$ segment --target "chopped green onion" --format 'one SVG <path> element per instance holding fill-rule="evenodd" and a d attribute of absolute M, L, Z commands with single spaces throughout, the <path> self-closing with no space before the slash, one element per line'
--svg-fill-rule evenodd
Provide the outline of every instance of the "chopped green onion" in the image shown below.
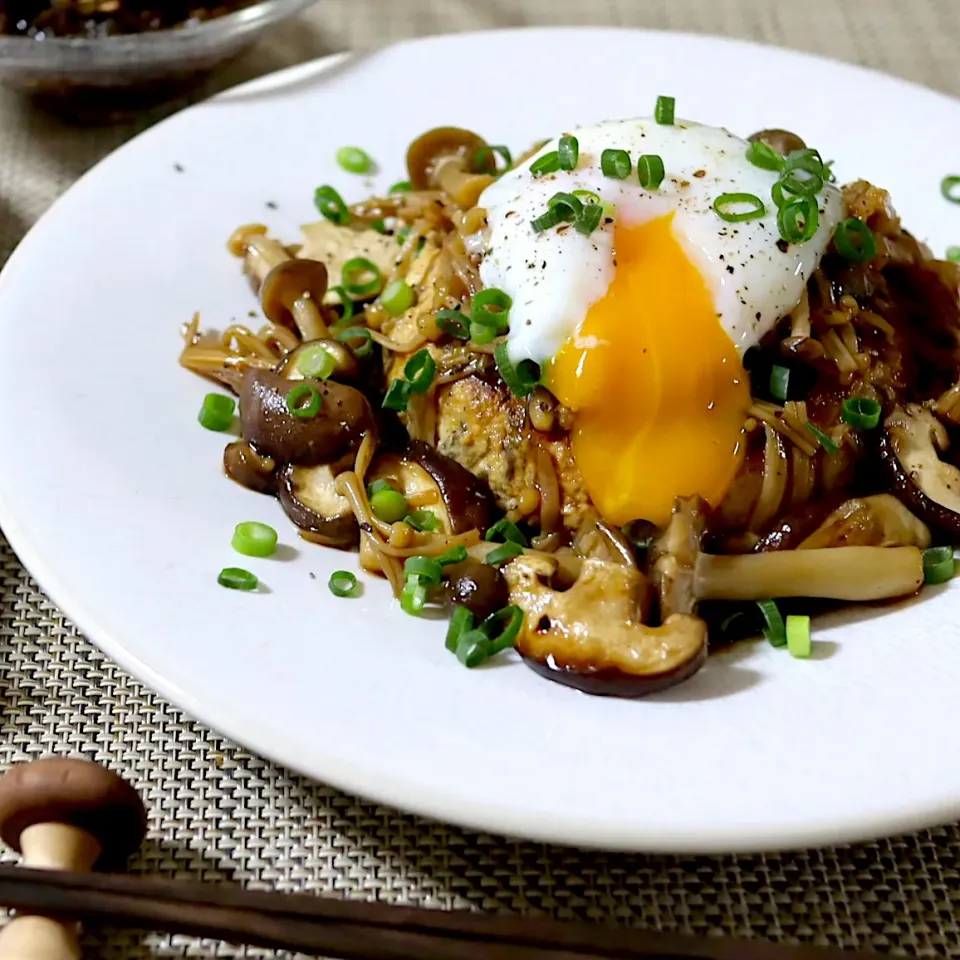
<path fill-rule="evenodd" d="M 490 565 L 497 566 L 516 556 L 520 555 L 523 551 L 523 547 L 516 543 L 508 541 L 489 552 L 486 556 L 484 562 Z"/>
<path fill-rule="evenodd" d="M 410 393 L 424 394 L 432 384 L 436 374 L 437 367 L 436 362 L 427 348 L 423 348 L 415 353 L 406 363 L 404 369 L 404 375 L 409 385 Z"/>
<path fill-rule="evenodd" d="M 523 398 L 529 395 L 538 384 L 540 377 L 540 370 L 536 363 L 528 359 L 523 360 L 515 366 L 509 358 L 507 341 L 501 341 L 495 348 L 494 355 L 497 368 L 504 381 L 515 396 Z"/>
<path fill-rule="evenodd" d="M 632 168 L 632 162 L 627 151 L 620 149 L 608 149 L 603 150 L 601 154 L 601 170 L 605 177 L 622 180 L 629 176 Z"/>
<path fill-rule="evenodd" d="M 294 416 L 300 419 L 312 419 L 320 413 L 322 408 L 322 397 L 318 390 L 311 383 L 301 382 L 292 388 L 287 396 L 286 405 L 289 412 Z"/>
<path fill-rule="evenodd" d="M 816 232 L 819 221 L 819 211 L 815 198 L 808 196 L 794 198 L 784 204 L 778 211 L 777 223 L 781 238 L 789 243 L 800 243 L 805 242 L 812 238 Z"/>
<path fill-rule="evenodd" d="M 328 586 L 330 590 L 335 596 L 343 598 L 355 596 L 357 592 L 358 582 L 356 577 L 352 572 L 341 570 L 333 572 L 328 582 Z"/>
<path fill-rule="evenodd" d="M 404 562 L 404 573 L 407 578 L 418 577 L 428 586 L 434 586 L 440 584 L 442 577 L 442 568 L 439 562 L 432 558 L 421 556 L 411 556 Z"/>
<path fill-rule="evenodd" d="M 528 543 L 527 539 L 517 525 L 505 518 L 503 518 L 492 526 L 486 531 L 484 539 L 489 542 L 494 542 L 498 540 L 502 540 L 506 542 L 513 542 L 525 547 Z"/>
<path fill-rule="evenodd" d="M 866 263 L 873 259 L 877 252 L 878 247 L 876 239 L 870 227 L 861 220 L 855 217 L 850 217 L 842 222 L 838 227 L 834 235 L 834 242 L 837 252 L 846 259 L 856 263 Z"/>
<path fill-rule="evenodd" d="M 558 210 L 550 208 L 547 212 L 531 221 L 531 225 L 535 233 L 542 233 L 563 222 L 563 218 Z"/>
<path fill-rule="evenodd" d="M 392 489 L 380 489 L 370 497 L 370 506 L 375 516 L 384 523 L 395 523 L 403 520 L 407 513 L 407 503 L 405 497 L 399 491 Z"/>
<path fill-rule="evenodd" d="M 834 454 L 839 450 L 839 446 L 835 440 L 821 430 L 814 424 L 809 421 L 805 423 L 805 427 L 817 440 L 827 454 Z"/>
<path fill-rule="evenodd" d="M 435 321 L 439 329 L 456 339 L 468 340 L 470 336 L 468 323 L 470 319 L 459 311 L 447 309 L 438 312 L 435 316 Z"/>
<path fill-rule="evenodd" d="M 675 98 L 666 96 L 658 96 L 655 107 L 654 117 L 657 123 L 663 125 L 670 125 L 674 124 L 675 116 Z"/>
<path fill-rule="evenodd" d="M 576 169 L 579 158 L 579 143 L 577 137 L 570 135 L 566 135 L 561 137 L 558 143 L 558 161 L 560 169 L 567 171 L 572 171 Z"/>
<path fill-rule="evenodd" d="M 494 328 L 498 332 L 502 333 L 506 332 L 509 326 L 509 313 L 513 302 L 511 297 L 500 288 L 490 287 L 477 292 L 472 299 L 472 323 Z"/>
<path fill-rule="evenodd" d="M 326 185 L 317 188 L 314 195 L 314 203 L 321 215 L 326 219 L 338 225 L 344 225 L 350 222 L 350 212 L 342 197 L 332 186 Z"/>
<path fill-rule="evenodd" d="M 786 643 L 789 653 L 795 658 L 802 659 L 809 658 L 812 652 L 811 623 L 809 616 L 789 615 L 786 619 L 785 627 Z"/>
<path fill-rule="evenodd" d="M 960 246 L 951 246 L 946 249 L 945 255 L 945 259 L 952 262 L 960 262 Z"/>
<path fill-rule="evenodd" d="M 276 549 L 278 538 L 277 531 L 268 525 L 258 522 L 251 521 L 238 524 L 235 528 L 231 544 L 234 550 L 246 556 L 265 558 L 273 555 Z"/>
<path fill-rule="evenodd" d="M 457 545 L 446 552 L 437 558 L 437 562 L 443 567 L 460 563 L 467 559 L 468 554 L 466 548 L 461 545 Z"/>
<path fill-rule="evenodd" d="M 343 329 L 335 332 L 335 339 L 339 342 L 343 343 L 350 348 L 355 357 L 363 359 L 373 352 L 373 344 L 371 332 L 367 328 L 354 326 Z M 362 341 L 357 345 L 353 345 L 348 341 Z"/>
<path fill-rule="evenodd" d="M 599 204 L 589 203 L 583 206 L 582 212 L 575 222 L 575 229 L 580 233 L 586 236 L 590 236 L 598 227 L 605 212 Z"/>
<path fill-rule="evenodd" d="M 361 148 L 346 145 L 338 150 L 336 156 L 337 163 L 348 172 L 361 175 L 371 172 L 374 166 L 371 157 Z"/>
<path fill-rule="evenodd" d="M 789 170 L 796 169 L 804 169 L 818 174 L 822 174 L 823 168 L 823 160 L 818 150 L 807 147 L 789 152 L 786 157 L 785 169 Z"/>
<path fill-rule="evenodd" d="M 881 404 L 872 398 L 862 397 L 854 397 L 843 401 L 841 409 L 841 418 L 844 422 L 857 429 L 873 429 L 878 426 L 881 412 Z"/>
<path fill-rule="evenodd" d="M 602 203 L 601 197 L 597 193 L 584 189 L 577 189 L 572 191 L 572 195 L 581 201 L 585 205 L 594 204 L 601 205 Z"/>
<path fill-rule="evenodd" d="M 392 483 L 385 479 L 377 479 L 368 485 L 367 492 L 369 498 L 375 494 L 382 490 L 394 490 L 396 489 Z"/>
<path fill-rule="evenodd" d="M 475 668 L 488 660 L 491 655 L 490 643 L 485 634 L 479 628 L 462 633 L 457 642 L 456 654 L 461 663 L 468 668 Z"/>
<path fill-rule="evenodd" d="M 403 519 L 409 525 L 419 532 L 434 532 L 439 529 L 440 523 L 436 514 L 429 510 L 425 509 L 418 509 L 408 513 Z"/>
<path fill-rule="evenodd" d="M 402 247 L 405 243 L 411 232 L 410 227 L 405 226 L 396 233 L 397 244 Z"/>
<path fill-rule="evenodd" d="M 533 176 L 540 176 L 555 172 L 560 169 L 560 160 L 558 151 L 550 151 L 533 162 L 530 167 L 530 171 Z"/>
<path fill-rule="evenodd" d="M 785 624 L 778 608 L 773 600 L 764 600 L 756 602 L 766 622 L 766 627 L 763 632 L 769 643 L 775 647 L 784 647 L 787 643 Z"/>
<path fill-rule="evenodd" d="M 483 173 L 497 171 L 495 155 L 499 155 L 504 163 L 503 172 L 512 166 L 512 156 L 510 151 L 505 145 L 484 145 L 477 150 L 474 157 L 473 166 L 474 171 Z"/>
<path fill-rule="evenodd" d="M 336 369 L 336 362 L 333 356 L 322 344 L 314 343 L 303 346 L 297 355 L 296 368 L 304 377 L 324 380 L 330 377 Z"/>
<path fill-rule="evenodd" d="M 644 154 L 639 157 L 637 163 L 638 178 L 642 187 L 646 189 L 655 190 L 659 187 L 665 177 L 665 170 L 662 158 L 655 154 Z"/>
<path fill-rule="evenodd" d="M 514 642 L 520 631 L 523 621 L 523 612 L 519 606 L 510 605 L 492 614 L 485 619 L 479 628 L 487 637 L 491 648 L 491 656 L 514 646 Z"/>
<path fill-rule="evenodd" d="M 469 326 L 470 339 L 475 343 L 479 345 L 484 345 L 492 342 L 498 334 L 495 328 L 478 323 L 471 322 Z"/>
<path fill-rule="evenodd" d="M 766 209 L 762 200 L 754 194 L 746 193 L 725 193 L 718 196 L 713 203 L 713 208 L 719 217 L 726 222 L 735 223 L 748 221 L 761 218 L 765 215 Z M 747 210 L 734 211 L 733 207 L 741 207 L 747 205 Z"/>
<path fill-rule="evenodd" d="M 253 573 L 241 568 L 232 567 L 225 568 L 218 574 L 218 582 L 221 586 L 231 589 L 245 591 L 251 591 L 256 589 L 259 582 L 257 577 Z"/>
<path fill-rule="evenodd" d="M 427 597 L 427 588 L 418 577 L 409 577 L 406 582 L 401 592 L 401 608 L 410 615 L 418 615 L 424 608 Z"/>
<path fill-rule="evenodd" d="M 944 198 L 952 203 L 960 204 L 960 193 L 957 189 L 960 185 L 960 176 L 956 175 L 950 175 L 943 178 L 941 182 L 941 193 Z"/>
<path fill-rule="evenodd" d="M 474 615 L 468 607 L 461 605 L 457 605 L 452 614 L 446 635 L 445 646 L 451 652 L 456 653 L 459 640 L 463 634 L 473 629 L 474 623 Z"/>
<path fill-rule="evenodd" d="M 341 275 L 342 285 L 351 296 L 358 298 L 363 298 L 376 294 L 382 287 L 383 279 L 379 268 L 369 259 L 362 257 L 358 257 L 347 261 L 343 266 Z"/>
<path fill-rule="evenodd" d="M 391 316 L 398 317 L 405 313 L 415 303 L 416 295 L 413 287 L 402 279 L 394 279 L 385 286 L 380 296 L 380 302 Z"/>
<path fill-rule="evenodd" d="M 342 314 L 336 323 L 345 322 L 353 318 L 354 312 L 354 304 L 352 299 L 341 285 L 328 288 L 328 293 L 333 293 L 337 295 L 342 309 Z"/>
<path fill-rule="evenodd" d="M 548 209 L 554 210 L 562 222 L 574 222 L 580 215 L 583 209 L 583 204 L 577 197 L 570 193 L 558 192 L 551 197 L 548 201 Z"/>
<path fill-rule="evenodd" d="M 222 394 L 210 393 L 205 396 L 198 417 L 199 423 L 208 430 L 220 432 L 226 431 L 232 424 L 236 407 L 236 401 L 231 397 Z"/>
<path fill-rule="evenodd" d="M 393 184 L 389 189 L 388 193 L 392 194 L 404 192 L 410 192 L 412 189 L 412 184 L 408 181 L 400 181 Z"/>
<path fill-rule="evenodd" d="M 955 568 L 952 547 L 935 547 L 923 551 L 922 557 L 925 583 L 929 585 L 934 585 L 946 582 L 953 577 Z"/>
<path fill-rule="evenodd" d="M 836 183 L 837 179 L 836 175 L 832 169 L 835 162 L 836 161 L 833 160 L 823 163 L 824 177 L 825 181 L 831 183 Z"/>
<path fill-rule="evenodd" d="M 786 158 L 784 168 L 779 181 L 785 191 L 798 196 L 813 196 L 819 193 L 823 187 L 823 164 L 818 152 L 809 150 L 792 151 Z"/>
<path fill-rule="evenodd" d="M 767 144 L 760 141 L 751 142 L 746 154 L 748 161 L 759 168 L 771 171 L 782 171 L 786 162 L 784 156 Z"/>
<path fill-rule="evenodd" d="M 790 372 L 789 368 L 779 365 L 773 365 L 770 372 L 769 389 L 771 396 L 775 399 L 781 402 L 785 402 L 788 395 Z"/>
<path fill-rule="evenodd" d="M 387 390 L 382 403 L 382 408 L 399 412 L 406 411 L 409 400 L 411 394 L 410 383 L 403 379 L 398 378 L 391 382 Z"/>

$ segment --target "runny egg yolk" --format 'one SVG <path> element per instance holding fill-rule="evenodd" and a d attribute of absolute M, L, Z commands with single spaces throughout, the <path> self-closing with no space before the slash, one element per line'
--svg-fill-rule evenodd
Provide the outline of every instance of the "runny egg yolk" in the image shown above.
<path fill-rule="evenodd" d="M 578 333 L 562 347 L 548 367 L 547 383 L 559 401 L 577 413 L 571 441 L 573 454 L 591 500 L 605 519 L 618 525 L 639 518 L 659 524 L 667 523 L 676 497 L 698 494 L 714 505 L 722 499 L 732 481 L 742 455 L 742 430 L 750 398 L 748 380 L 734 345 L 721 324 L 704 280 L 673 234 L 671 214 L 632 228 L 616 226 L 616 273 L 604 297 L 591 306 Z"/>

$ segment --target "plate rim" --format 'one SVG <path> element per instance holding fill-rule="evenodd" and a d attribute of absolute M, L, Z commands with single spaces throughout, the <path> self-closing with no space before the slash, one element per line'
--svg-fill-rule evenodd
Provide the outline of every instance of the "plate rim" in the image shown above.
<path fill-rule="evenodd" d="M 208 704 L 154 670 L 116 638 L 106 615 L 98 615 L 55 569 L 57 559 L 45 560 L 45 551 L 22 529 L 0 477 L 0 528 L 23 566 L 45 596 L 86 638 L 151 692 L 158 694 L 188 717 L 247 750 L 300 775 L 353 796 L 462 829 L 524 840 L 620 852 L 701 855 L 786 851 L 840 843 L 854 843 L 929 827 L 960 816 L 960 794 L 950 801 L 941 799 L 864 819 L 855 815 L 786 828 L 781 824 L 757 826 L 713 823 L 706 829 L 665 836 L 649 828 L 607 824 L 593 818 L 513 809 L 465 800 L 457 794 L 419 785 L 415 780 L 382 776 L 372 765 L 356 764 L 314 751 L 312 758 L 324 756 L 322 779 L 305 768 L 267 728 L 220 699 Z M 348 67 L 382 51 L 454 40 L 490 38 L 507 34 L 626 34 L 739 49 L 779 52 L 795 58 L 853 72 L 872 82 L 890 83 L 936 97 L 958 109 L 960 99 L 918 82 L 820 54 L 708 33 L 599 26 L 527 26 L 415 37 L 372 50 L 338 52 L 273 71 L 177 111 L 133 137 L 105 156 L 61 194 L 28 230 L 0 270 L 0 297 L 12 272 L 89 177 L 101 175 L 101 167 L 124 155 L 125 150 L 156 130 L 190 112 L 315 77 L 340 65 Z"/>

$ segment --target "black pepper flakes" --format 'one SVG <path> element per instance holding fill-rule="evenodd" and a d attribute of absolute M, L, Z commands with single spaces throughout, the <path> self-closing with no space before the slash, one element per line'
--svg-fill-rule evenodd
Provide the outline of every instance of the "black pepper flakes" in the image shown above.
<path fill-rule="evenodd" d="M 173 164 L 173 169 L 178 173 L 184 173 L 185 169 L 181 163 L 177 162 Z"/>

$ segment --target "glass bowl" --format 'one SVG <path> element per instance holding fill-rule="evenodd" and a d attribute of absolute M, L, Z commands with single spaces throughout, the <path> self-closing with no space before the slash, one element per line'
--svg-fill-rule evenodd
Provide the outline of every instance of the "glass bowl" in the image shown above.
<path fill-rule="evenodd" d="M 223 16 L 191 23 L 178 28 L 98 38 L 49 38 L 41 40 L 26 37 L 0 36 L 0 84 L 24 93 L 71 120 L 100 122 L 124 118 L 143 109 L 183 95 L 203 81 L 213 69 L 237 55 L 254 42 L 270 27 L 313 6 L 319 0 L 265 0 Z"/>

